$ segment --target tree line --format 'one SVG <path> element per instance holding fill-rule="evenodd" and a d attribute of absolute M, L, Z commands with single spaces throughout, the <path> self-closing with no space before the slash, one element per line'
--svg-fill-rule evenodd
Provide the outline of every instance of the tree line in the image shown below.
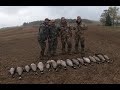
<path fill-rule="evenodd" d="M 41 20 L 39 21 L 28 22 L 24 22 L 23 25 L 24 26 L 38 26 L 44 22 Z M 67 22 L 71 23 L 69 24 L 74 24 L 76 21 L 76 19 L 67 19 Z M 82 19 L 84 23 L 93 23 L 93 21 L 91 20 L 86 19 Z M 56 24 L 60 24 L 60 19 L 55 19 L 56 23 Z"/>

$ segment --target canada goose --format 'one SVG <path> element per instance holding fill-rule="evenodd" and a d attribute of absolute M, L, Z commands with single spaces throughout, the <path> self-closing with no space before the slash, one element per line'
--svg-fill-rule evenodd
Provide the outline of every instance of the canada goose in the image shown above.
<path fill-rule="evenodd" d="M 91 56 L 89 56 L 89 58 L 92 62 L 96 63 L 98 61 L 94 60 L 96 59 Z"/>
<path fill-rule="evenodd" d="M 77 59 L 81 64 L 86 66 L 86 64 L 85 64 L 83 59 L 81 58 L 77 58 Z"/>
<path fill-rule="evenodd" d="M 100 54 L 95 54 L 98 58 L 102 60 L 102 62 L 105 62 L 105 58 Z"/>
<path fill-rule="evenodd" d="M 25 71 L 28 72 L 30 71 L 30 66 L 28 65 L 25 66 Z"/>
<path fill-rule="evenodd" d="M 76 69 L 76 66 L 75 68 L 71 60 L 70 59 L 66 59 L 66 64 L 71 67 L 75 69 Z"/>
<path fill-rule="evenodd" d="M 93 57 L 97 62 L 99 64 L 101 60 L 97 57 L 94 55 Z"/>
<path fill-rule="evenodd" d="M 80 64 L 78 60 L 76 59 L 72 59 L 72 62 L 80 68 Z"/>
<path fill-rule="evenodd" d="M 50 64 L 48 63 L 46 63 L 46 67 L 48 70 L 49 72 L 50 70 Z"/>
<path fill-rule="evenodd" d="M 61 60 L 57 60 L 57 65 L 60 69 L 61 65 Z"/>
<path fill-rule="evenodd" d="M 85 57 L 83 57 L 83 59 L 85 62 L 90 64 L 90 59 Z"/>
<path fill-rule="evenodd" d="M 37 71 L 36 73 L 37 68 L 36 64 L 33 63 L 30 65 L 32 70 L 34 71 L 32 72 L 36 72 L 35 75 L 37 75 Z"/>
<path fill-rule="evenodd" d="M 58 71 L 57 68 L 57 63 L 53 60 L 51 60 L 51 63 L 52 67 L 56 70 L 54 71 Z"/>
<path fill-rule="evenodd" d="M 60 60 L 61 62 L 61 66 L 63 66 L 66 71 L 67 67 L 65 60 L 64 62 L 64 60 Z"/>
<path fill-rule="evenodd" d="M 16 70 L 19 76 L 19 79 L 21 79 L 21 76 L 23 72 L 23 69 L 21 67 L 17 67 L 17 69 Z"/>
<path fill-rule="evenodd" d="M 14 79 L 15 69 L 16 68 L 11 67 L 13 68 L 10 68 L 9 72 L 12 76 Z"/>
<path fill-rule="evenodd" d="M 49 59 L 46 63 L 46 68 L 49 70 L 47 71 L 51 71 L 51 61 Z"/>
<path fill-rule="evenodd" d="M 43 73 L 44 69 L 44 64 L 41 62 L 39 62 L 37 66 L 40 70 L 40 71 L 43 75 L 44 71 Z"/>
<path fill-rule="evenodd" d="M 106 55 L 103 55 L 107 62 L 109 63 L 110 62 L 110 58 Z M 112 61 L 113 61 L 113 60 L 112 59 Z"/>

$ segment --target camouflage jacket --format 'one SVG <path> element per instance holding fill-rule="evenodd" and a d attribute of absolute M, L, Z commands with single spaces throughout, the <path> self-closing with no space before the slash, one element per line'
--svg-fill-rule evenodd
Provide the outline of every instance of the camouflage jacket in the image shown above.
<path fill-rule="evenodd" d="M 84 35 L 84 31 L 87 30 L 87 25 L 83 23 L 79 24 L 80 25 L 76 24 L 75 27 L 73 27 L 75 31 L 75 35 Z"/>
<path fill-rule="evenodd" d="M 48 39 L 57 39 L 57 38 L 59 35 L 60 28 L 56 26 L 49 26 L 49 32 Z"/>
<path fill-rule="evenodd" d="M 60 34 L 61 38 L 68 37 L 72 37 L 72 31 L 70 27 L 68 26 L 62 26 L 60 27 L 61 31 L 60 29 Z"/>
<path fill-rule="evenodd" d="M 44 41 L 47 40 L 48 37 L 49 25 L 45 25 L 43 22 L 42 26 L 41 24 L 39 28 L 38 37 L 39 39 Z"/>

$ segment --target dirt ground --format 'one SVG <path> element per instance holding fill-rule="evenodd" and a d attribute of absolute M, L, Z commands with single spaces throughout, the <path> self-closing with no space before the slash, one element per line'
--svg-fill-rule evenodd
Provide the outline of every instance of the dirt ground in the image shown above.
<path fill-rule="evenodd" d="M 11 77 L 8 72 L 8 71 L 11 67 L 15 67 L 19 66 L 24 67 L 25 65 L 29 65 L 32 63 L 36 63 L 36 64 L 40 61 L 44 62 L 44 64 L 47 60 L 48 59 L 42 60 L 39 59 L 40 49 L 37 39 L 38 28 L 36 27 L 31 27 L 21 28 L 18 30 L 1 30 L 0 33 L 0 83 L 3 84 L 120 84 L 120 34 L 120 28 L 108 27 L 90 25 L 85 33 L 86 42 L 85 40 L 86 47 L 85 49 L 86 53 L 86 57 L 90 55 L 94 55 L 96 53 L 101 53 L 106 54 L 115 62 L 108 64 L 110 63 L 94 64 L 94 66 L 89 65 L 85 66 L 81 66 L 81 68 L 74 69 L 69 67 L 66 71 L 62 69 L 61 70 L 57 72 L 53 71 L 49 72 L 47 71 L 42 75 L 41 75 L 39 70 L 37 70 L 38 75 L 34 75 L 34 72 L 26 73 L 25 71 L 22 75 L 22 80 L 18 80 L 18 76 L 16 73 L 15 78 L 11 78 Z M 64 60 L 68 58 L 74 58 L 81 57 L 80 54 L 74 54 L 70 55 L 59 55 L 51 58 L 56 60 L 58 59 L 62 59 Z M 58 55 L 60 52 L 61 54 L 61 44 L 59 40 L 58 50 L 57 48 Z M 73 40 L 72 38 L 73 50 L 72 50 L 74 53 L 74 39 Z M 74 35 L 74 31 L 73 32 Z"/>

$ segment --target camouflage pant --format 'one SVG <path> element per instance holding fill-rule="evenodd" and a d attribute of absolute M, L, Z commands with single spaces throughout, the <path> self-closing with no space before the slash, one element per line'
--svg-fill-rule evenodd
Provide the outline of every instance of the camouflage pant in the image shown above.
<path fill-rule="evenodd" d="M 78 51 L 79 45 L 79 41 L 81 45 L 81 53 L 84 53 L 84 49 L 85 47 L 84 43 L 85 39 L 83 36 L 76 35 L 75 38 L 75 49 L 77 53 Z"/>
<path fill-rule="evenodd" d="M 45 40 L 40 40 L 42 39 L 38 38 L 38 41 L 41 48 L 41 55 L 43 56 L 45 51 L 46 45 L 46 44 Z"/>
<path fill-rule="evenodd" d="M 58 42 L 57 38 L 53 39 L 48 39 L 48 45 L 49 43 L 48 50 L 48 54 L 50 55 L 54 55 L 56 52 Z"/>
<path fill-rule="evenodd" d="M 65 53 L 65 50 L 67 44 L 68 53 L 69 52 L 70 54 L 72 46 L 71 41 L 71 37 L 61 37 L 62 48 L 62 52 Z"/>

